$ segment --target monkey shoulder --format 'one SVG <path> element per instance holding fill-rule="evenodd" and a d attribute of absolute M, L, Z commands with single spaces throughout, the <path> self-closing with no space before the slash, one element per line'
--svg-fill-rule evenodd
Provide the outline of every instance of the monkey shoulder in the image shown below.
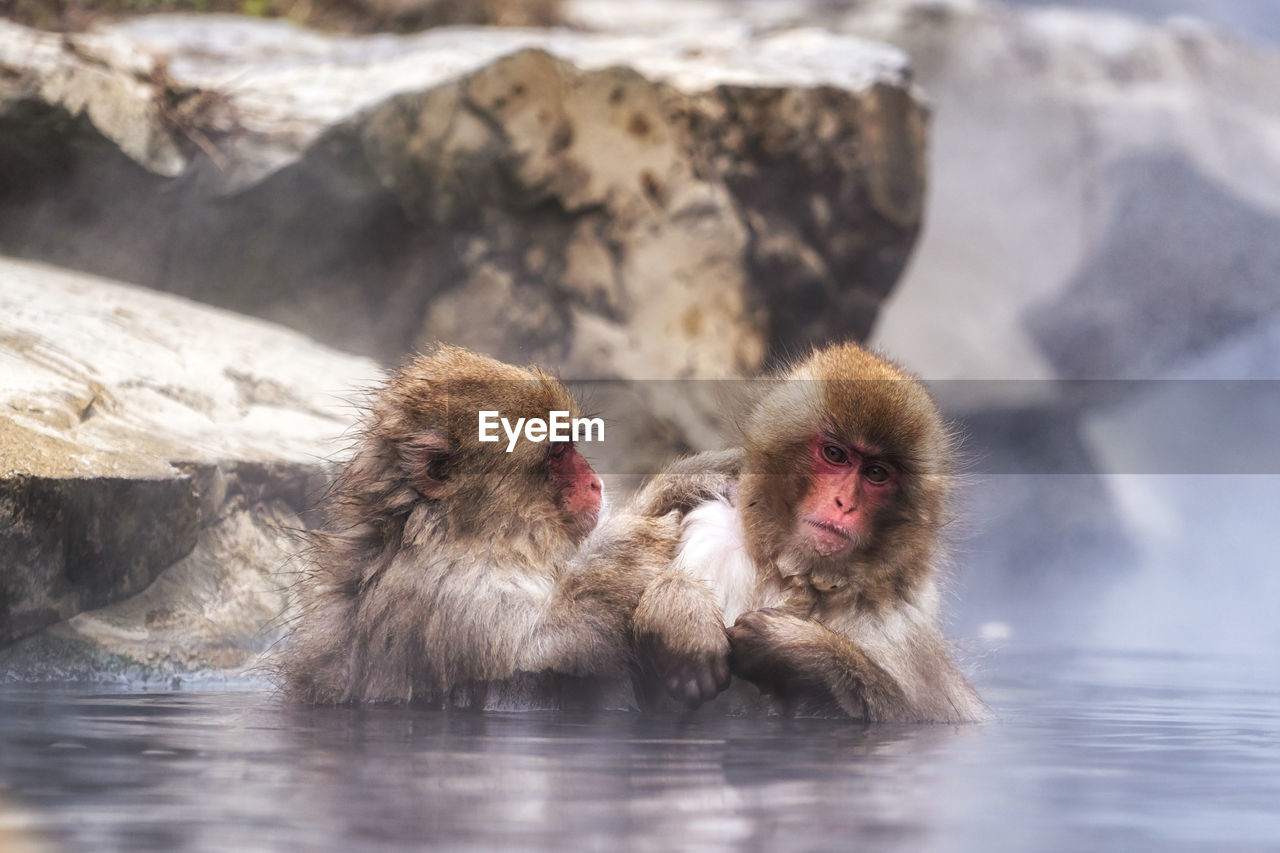
<path fill-rule="evenodd" d="M 739 449 L 704 452 L 678 460 L 649 480 L 633 499 L 629 507 L 633 513 L 650 516 L 661 516 L 674 511 L 683 514 L 689 512 L 708 500 L 719 498 L 732 499 L 736 494 L 737 482 L 743 468 L 744 452 Z"/>
<path fill-rule="evenodd" d="M 714 475 L 736 477 L 741 473 L 745 459 L 745 451 L 740 448 L 732 448 L 724 450 L 706 451 L 684 457 L 668 466 L 659 476 L 685 476 Z"/>
<path fill-rule="evenodd" d="M 680 514 L 672 512 L 659 516 L 652 516 L 632 511 L 628 509 L 611 516 L 598 527 L 581 550 L 577 562 L 588 562 L 606 557 L 624 560 L 641 554 L 673 549 L 680 536 L 681 528 Z"/>

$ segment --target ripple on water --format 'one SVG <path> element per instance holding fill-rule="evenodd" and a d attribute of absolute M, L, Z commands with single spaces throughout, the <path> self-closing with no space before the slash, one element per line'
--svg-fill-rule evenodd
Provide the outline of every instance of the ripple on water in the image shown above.
<path fill-rule="evenodd" d="M 1001 717 L 986 726 L 867 726 L 829 721 L 596 714 L 446 712 L 400 708 L 297 708 L 262 690 L 145 693 L 12 685 L 0 688 L 0 839 L 40 839 L 57 849 L 279 849 L 416 848 L 429 841 L 456 849 L 600 849 L 624 842 L 635 849 L 777 847 L 801 850 L 871 846 L 879 850 L 1079 850 L 1096 846 L 1259 850 L 1280 848 L 1280 693 L 1259 660 L 1052 652 L 1004 653 L 990 661 L 981 688 Z"/>

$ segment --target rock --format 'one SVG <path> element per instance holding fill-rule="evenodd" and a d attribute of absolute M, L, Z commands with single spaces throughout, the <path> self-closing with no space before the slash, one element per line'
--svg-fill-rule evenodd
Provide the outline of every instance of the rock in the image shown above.
<path fill-rule="evenodd" d="M 0 23 L 0 140 L 0 179 L 21 188 L 0 198 L 0 249 L 172 291 L 291 325 L 334 345 L 392 362 L 429 340 L 444 339 L 513 360 L 557 364 L 567 375 L 628 378 L 735 376 L 756 371 L 772 347 L 800 347 L 810 340 L 866 336 L 913 243 L 921 218 L 927 117 L 900 51 L 810 29 L 757 35 L 733 25 L 685 36 L 617 37 L 560 31 L 442 29 L 410 37 L 329 37 L 276 21 L 155 15 L 66 40 Z M 97 109 L 85 112 L 82 78 L 94 80 Z"/>
<path fill-rule="evenodd" d="M 28 26 L 61 31 L 79 31 L 115 18 L 162 12 L 193 11 L 236 14 L 251 14 L 257 17 L 282 17 L 322 29 L 342 32 L 409 31 L 438 26 L 464 24 L 483 24 L 505 26 L 551 26 L 561 22 L 557 0 L 342 0 L 302 4 L 290 0 L 125 0 L 6 0 L 4 8 L 7 17 Z"/>
<path fill-rule="evenodd" d="M 1056 373 L 1065 376 L 1150 378 L 1161 375 L 1178 362 L 1248 334 L 1264 318 L 1280 318 L 1280 213 L 1264 210 L 1231 193 L 1195 169 L 1184 157 L 1150 155 L 1116 165 L 1110 187 L 1116 197 L 1110 224 L 1066 285 L 1064 293 L 1043 305 L 1031 306 L 1026 315 L 1028 327 Z"/>
<path fill-rule="evenodd" d="M 333 454 L 353 412 L 345 396 L 379 376 L 374 363 L 325 348 L 298 334 L 176 297 L 0 257 L 0 407 L 0 565 L 0 645 L 28 637 L 0 653 L 0 678 L 52 674 L 87 677 L 109 672 L 158 676 L 195 670 L 241 668 L 280 636 L 288 602 L 280 572 L 291 552 L 290 530 L 298 530 L 324 482 L 324 459 Z"/>
<path fill-rule="evenodd" d="M 485 24 L 503 26 L 548 26 L 560 23 L 558 0 L 355 0 L 360 14 L 350 16 L 352 25 L 359 25 L 360 18 L 368 18 L 378 29 L 387 28 L 401 32 L 429 27 L 465 24 Z"/>
<path fill-rule="evenodd" d="M 610 0 L 568 0 L 564 11 L 570 21 L 600 29 L 698 31 L 727 16 L 766 32 L 802 21 L 896 45 L 911 56 L 921 86 L 934 106 L 926 230 L 910 266 L 882 312 L 871 340 L 929 378 L 1154 377 L 1179 358 L 1202 352 L 1245 330 L 1249 316 L 1276 311 L 1273 241 L 1280 196 L 1280 54 L 1223 35 L 1186 17 L 1151 24 L 1108 11 L 1054 8 L 1015 8 L 980 0 L 876 0 L 867 3 L 818 0 L 653 0 L 642 5 Z"/>
<path fill-rule="evenodd" d="M 71 139 L 91 147 L 90 155 L 118 152 L 155 174 L 172 177 L 181 172 L 186 162 L 161 107 L 160 78 L 156 62 L 119 40 L 88 36 L 80 43 L 0 21 L 0 148 L 8 203 L 36 190 L 47 180 L 56 180 L 71 154 Z M 65 141 L 56 152 L 40 150 L 46 142 L 59 138 Z"/>
<path fill-rule="evenodd" d="M 1274 226 L 1280 203 L 1280 155 L 1273 143 L 1280 129 L 1280 56 L 1184 22 L 1151 25 L 1111 13 L 1041 9 L 1014 12 L 996 4 L 943 2 L 930 4 L 889 4 L 896 12 L 847 18 L 848 30 L 886 38 L 917 58 L 922 82 L 937 104 L 929 235 L 876 330 L 875 339 L 932 376 L 1154 378 L 1179 357 L 1206 350 L 1243 329 L 1242 308 L 1275 311 L 1272 259 L 1257 236 Z"/>

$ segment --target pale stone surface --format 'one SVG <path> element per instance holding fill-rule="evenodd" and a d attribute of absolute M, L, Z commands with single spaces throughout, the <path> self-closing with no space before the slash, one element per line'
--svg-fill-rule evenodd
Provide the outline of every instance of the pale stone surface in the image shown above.
<path fill-rule="evenodd" d="M 171 176 L 179 173 L 186 163 L 167 127 L 163 125 L 152 82 L 153 60 L 118 38 L 94 34 L 84 36 L 77 42 L 65 42 L 55 34 L 42 33 L 0 20 L 0 119 L 21 123 L 28 118 L 25 111 L 32 102 L 56 106 L 71 117 L 83 115 L 100 134 L 120 148 L 125 154 L 159 174 Z M 22 144 L 10 143 L 16 151 Z"/>
<path fill-rule="evenodd" d="M 374 363 L 320 346 L 300 334 L 176 297 L 26 262 L 0 258 L 0 563 L 0 644 L 64 619 L 59 625 L 10 648 L 0 660 L 0 675 L 52 667 L 63 675 L 92 676 L 96 666 L 133 674 L 242 667 L 279 636 L 288 603 L 281 574 L 291 551 L 290 535 L 323 487 L 326 459 L 335 455 L 354 414 L 352 395 L 380 378 Z M 51 657 L 32 650 L 64 649 Z"/>
<path fill-rule="evenodd" d="M 0 201 L 0 249 L 170 290 L 289 324 L 330 343 L 392 362 L 429 340 L 448 339 L 512 360 L 553 362 L 569 374 L 621 377 L 732 377 L 757 370 L 770 348 L 830 337 L 864 337 L 910 251 L 921 219 L 926 117 L 901 51 L 808 28 L 759 35 L 733 23 L 695 34 L 622 37 L 566 31 L 441 29 L 414 36 L 339 37 L 309 32 L 282 22 L 172 16 L 141 18 L 78 40 L 75 55 L 94 54 L 111 70 L 117 54 L 165 56 L 168 89 L 122 96 L 131 110 L 159 99 L 170 106 L 150 126 L 189 159 L 181 179 L 168 180 L 169 164 L 122 145 L 90 116 L 66 127 L 68 103 L 40 95 L 40 82 L 61 69 L 23 64 L 27 50 L 57 54 L 51 38 L 10 26 L 0 27 L 0 61 L 16 70 L 0 82 L 14 135 L 8 145 L 20 192 Z"/>
<path fill-rule="evenodd" d="M 1036 377 L 1152 377 L 1246 329 L 1258 317 L 1280 309 L 1274 241 L 1262 236 L 1280 228 L 1280 55 L 1227 38 L 1186 20 L 1151 26 L 1114 14 L 1046 9 L 1013 11 L 981 3 L 924 21 L 904 11 L 895 20 L 849 25 L 857 31 L 886 36 L 917 57 L 922 80 L 938 104 L 928 238 L 882 318 L 875 337 L 931 374 Z"/>

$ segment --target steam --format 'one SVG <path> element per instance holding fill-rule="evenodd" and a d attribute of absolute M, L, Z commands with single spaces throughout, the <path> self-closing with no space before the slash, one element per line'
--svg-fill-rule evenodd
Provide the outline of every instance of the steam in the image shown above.
<path fill-rule="evenodd" d="M 1280 43 L 1280 7 L 1272 0 L 1009 0 L 1010 5 L 1108 9 L 1126 12 L 1153 21 L 1188 16 L 1200 19 L 1235 36 L 1262 42 Z"/>

